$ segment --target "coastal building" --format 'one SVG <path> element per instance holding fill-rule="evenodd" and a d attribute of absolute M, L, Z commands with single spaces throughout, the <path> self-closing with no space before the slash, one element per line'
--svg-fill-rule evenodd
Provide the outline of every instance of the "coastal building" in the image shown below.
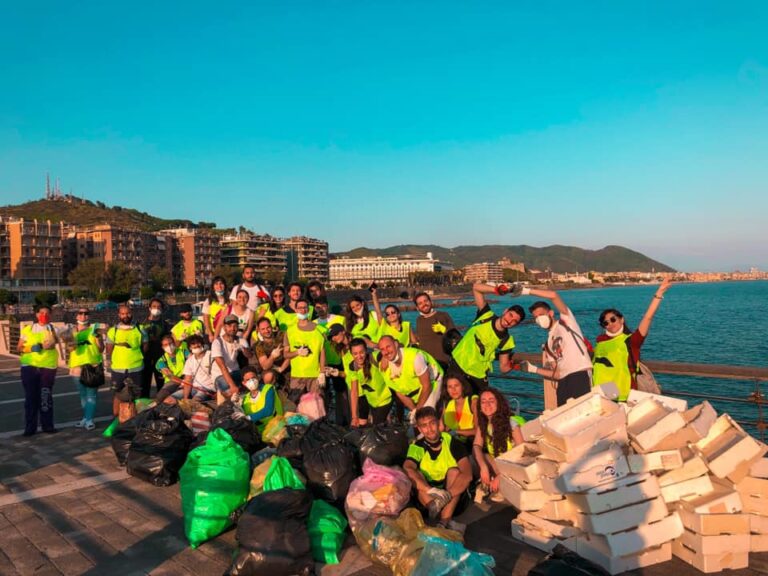
<path fill-rule="evenodd" d="M 288 281 L 309 280 L 318 280 L 324 283 L 329 282 L 329 267 L 328 242 L 303 236 L 295 236 L 284 240 L 282 244 L 285 252 Z"/>
<path fill-rule="evenodd" d="M 503 282 L 503 268 L 499 263 L 485 262 L 465 265 L 464 270 L 464 281 L 468 283 L 483 282 Z"/>
<path fill-rule="evenodd" d="M 62 240 L 66 233 L 66 225 L 62 223 L 53 223 L 49 220 L 43 221 L 0 217 L 0 285 L 13 289 L 18 293 L 20 301 L 24 302 L 37 291 L 56 290 L 61 286 L 63 278 Z"/>
<path fill-rule="evenodd" d="M 525 267 L 524 263 L 520 262 L 514 262 L 507 258 L 502 258 L 498 263 L 502 270 L 509 270 L 518 272 L 524 275 L 525 271 Z"/>
<path fill-rule="evenodd" d="M 353 285 L 365 285 L 374 281 L 378 283 L 408 284 L 413 274 L 443 272 L 452 270 L 452 266 L 447 263 L 434 259 L 432 253 L 428 252 L 425 257 L 414 256 L 366 257 L 354 258 L 344 257 L 332 259 L 329 264 L 330 282 L 332 286 L 343 287 Z"/>
<path fill-rule="evenodd" d="M 220 237 L 204 229 L 184 228 L 161 230 L 161 234 L 165 234 L 173 238 L 172 271 L 173 285 L 188 288 L 205 287 L 210 286 L 214 270 L 221 264 L 221 246 Z"/>
<path fill-rule="evenodd" d="M 224 236 L 221 240 L 220 247 L 222 265 L 240 269 L 247 264 L 254 266 L 259 276 L 279 281 L 285 276 L 287 268 L 285 248 L 281 239 L 265 234 L 256 234 L 248 232 L 240 234 Z"/>

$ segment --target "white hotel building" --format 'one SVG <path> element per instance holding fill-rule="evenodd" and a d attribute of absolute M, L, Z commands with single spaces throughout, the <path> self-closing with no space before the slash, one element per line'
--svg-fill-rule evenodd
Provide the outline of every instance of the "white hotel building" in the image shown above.
<path fill-rule="evenodd" d="M 334 287 L 348 286 L 354 281 L 358 285 L 363 286 L 374 281 L 381 284 L 392 282 L 396 284 L 407 284 L 409 280 L 409 275 L 416 272 L 436 272 L 452 270 L 452 265 L 433 259 L 432 253 L 428 252 L 425 258 L 416 256 L 343 258 L 330 259 L 329 266 L 330 285 Z"/>

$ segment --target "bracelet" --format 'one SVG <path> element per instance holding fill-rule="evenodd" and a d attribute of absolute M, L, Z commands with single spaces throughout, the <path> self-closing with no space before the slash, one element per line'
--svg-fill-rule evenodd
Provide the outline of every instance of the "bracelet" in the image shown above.
<path fill-rule="evenodd" d="M 654 294 L 654 299 L 658 299 L 661 300 L 665 298 L 663 296 L 655 295 Z"/>

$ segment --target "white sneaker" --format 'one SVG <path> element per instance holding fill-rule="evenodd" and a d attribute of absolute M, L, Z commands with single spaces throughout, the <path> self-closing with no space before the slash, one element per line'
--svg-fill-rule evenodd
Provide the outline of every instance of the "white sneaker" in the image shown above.
<path fill-rule="evenodd" d="M 78 428 L 85 428 L 87 424 L 87 423 L 84 417 L 82 420 L 75 424 L 75 427 Z"/>
<path fill-rule="evenodd" d="M 493 502 L 497 503 L 501 503 L 506 501 L 505 497 L 502 495 L 500 491 L 498 491 L 490 494 L 489 499 Z"/>
<path fill-rule="evenodd" d="M 87 431 L 91 431 L 95 429 L 95 425 L 93 421 L 87 421 L 84 426 Z"/>

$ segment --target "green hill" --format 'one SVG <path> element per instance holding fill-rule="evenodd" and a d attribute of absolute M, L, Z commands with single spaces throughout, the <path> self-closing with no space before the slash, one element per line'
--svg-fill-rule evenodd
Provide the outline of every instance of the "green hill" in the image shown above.
<path fill-rule="evenodd" d="M 434 245 L 399 245 L 381 249 L 357 248 L 348 252 L 335 254 L 335 256 L 359 257 L 366 256 L 397 256 L 409 254 L 422 256 L 427 252 L 432 252 L 434 258 L 452 263 L 457 268 L 473 263 L 486 262 L 495 262 L 507 257 L 514 262 L 523 262 L 527 268 L 543 270 L 548 268 L 555 272 L 586 272 L 592 270 L 607 272 L 632 271 L 645 271 L 670 272 L 674 270 L 663 263 L 653 260 L 638 252 L 619 246 L 607 246 L 598 250 L 588 250 L 570 246 L 554 245 L 540 248 L 524 245 L 502 245 L 458 246 L 454 248 L 446 248 Z"/>
<path fill-rule="evenodd" d="M 215 223 L 201 222 L 195 223 L 189 220 L 181 219 L 162 219 L 134 209 L 117 206 L 110 207 L 100 202 L 94 202 L 69 196 L 56 200 L 45 199 L 27 202 L 19 205 L 5 206 L 0 207 L 0 216 L 8 216 L 27 219 L 48 220 L 59 222 L 73 223 L 81 226 L 108 223 L 121 227 L 151 232 L 163 229 L 180 227 L 203 228 L 215 229 Z"/>

